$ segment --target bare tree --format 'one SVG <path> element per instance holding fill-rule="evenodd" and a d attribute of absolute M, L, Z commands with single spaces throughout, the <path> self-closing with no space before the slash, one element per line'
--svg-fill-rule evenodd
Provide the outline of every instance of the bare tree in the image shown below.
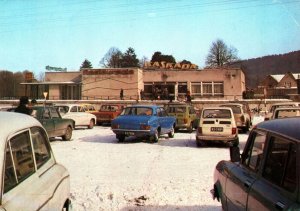
<path fill-rule="evenodd" d="M 223 40 L 222 40 L 219 39 L 212 43 L 212 44 L 210 48 L 209 53 L 206 58 L 206 65 L 212 67 L 216 67 L 225 65 L 238 60 L 237 53 L 237 49 L 231 46 L 232 47 L 227 47 Z"/>
<path fill-rule="evenodd" d="M 145 62 L 148 62 L 150 60 L 145 56 L 143 56 L 139 61 L 139 66 L 142 67 L 144 66 Z"/>
<path fill-rule="evenodd" d="M 101 65 L 105 67 L 109 67 L 116 68 L 121 67 L 122 59 L 122 53 L 119 49 L 115 47 L 111 47 L 101 60 L 99 63 Z"/>

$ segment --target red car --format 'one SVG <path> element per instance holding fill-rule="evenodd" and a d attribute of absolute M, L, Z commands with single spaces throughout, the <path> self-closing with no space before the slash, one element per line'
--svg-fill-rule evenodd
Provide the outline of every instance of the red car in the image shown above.
<path fill-rule="evenodd" d="M 91 113 L 94 114 L 97 118 L 97 124 L 100 125 L 104 123 L 106 123 L 110 124 L 112 122 L 110 121 L 114 119 L 118 116 L 119 116 L 125 106 L 121 104 L 105 104 L 100 107 L 99 111 L 93 112 Z"/>

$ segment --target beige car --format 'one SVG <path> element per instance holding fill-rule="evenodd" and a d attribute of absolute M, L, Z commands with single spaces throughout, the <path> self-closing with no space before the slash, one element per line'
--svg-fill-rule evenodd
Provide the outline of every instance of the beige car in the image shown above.
<path fill-rule="evenodd" d="M 276 103 L 271 105 L 269 110 L 267 114 L 266 114 L 264 119 L 265 121 L 270 119 L 270 117 L 271 119 L 276 108 L 289 107 L 296 107 L 300 106 L 300 103 L 298 102 L 283 102 L 281 103 Z"/>
<path fill-rule="evenodd" d="M 300 107 L 282 107 L 280 108 L 276 108 L 273 113 L 270 119 L 277 119 L 282 118 L 293 117 L 300 116 Z"/>
<path fill-rule="evenodd" d="M 222 107 L 229 107 L 232 109 L 236 123 L 237 127 L 243 131 L 245 133 L 248 131 L 252 124 L 250 110 L 247 104 L 237 103 L 228 103 L 220 105 Z"/>
<path fill-rule="evenodd" d="M 1 189 L 1 193 L 0 210 L 20 210 L 24 211 L 43 210 L 70 210 L 71 205 L 70 196 L 70 175 L 65 167 L 57 163 L 52 152 L 47 133 L 41 124 L 38 120 L 28 115 L 12 112 L 0 112 L 0 158 L 1 172 L 2 177 L 0 181 Z"/>
<path fill-rule="evenodd" d="M 206 107 L 208 108 L 203 108 L 200 119 L 199 125 L 196 132 L 196 142 L 198 147 L 202 146 L 209 142 L 219 143 L 223 143 L 227 145 L 232 146 L 230 145 L 236 146 L 239 144 L 238 131 L 234 117 L 234 115 L 231 108 L 227 107 Z"/>

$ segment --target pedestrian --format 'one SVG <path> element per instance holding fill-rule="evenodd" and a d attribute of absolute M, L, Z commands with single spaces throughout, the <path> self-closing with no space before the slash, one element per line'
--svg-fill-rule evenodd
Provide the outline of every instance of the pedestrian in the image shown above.
<path fill-rule="evenodd" d="M 141 101 L 142 100 L 144 100 L 144 93 L 143 89 L 141 89 L 140 94 Z"/>
<path fill-rule="evenodd" d="M 186 102 L 189 103 L 191 103 L 191 97 L 190 92 L 191 91 L 187 90 L 186 98 Z"/>
<path fill-rule="evenodd" d="M 15 110 L 15 112 L 26 114 L 31 115 L 32 111 L 28 106 L 29 102 L 29 100 L 27 96 L 22 96 L 19 100 L 19 104 Z"/>
<path fill-rule="evenodd" d="M 121 87 L 120 94 L 120 99 L 123 100 L 124 98 L 124 91 Z"/>

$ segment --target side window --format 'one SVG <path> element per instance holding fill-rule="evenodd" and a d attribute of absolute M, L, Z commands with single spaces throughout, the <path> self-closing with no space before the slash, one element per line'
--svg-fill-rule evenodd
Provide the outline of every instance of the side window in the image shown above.
<path fill-rule="evenodd" d="M 71 112 L 77 112 L 77 106 L 73 106 L 70 111 Z"/>
<path fill-rule="evenodd" d="M 53 107 L 54 108 L 49 108 L 49 109 L 51 113 L 52 118 L 59 118 L 59 115 L 57 109 Z"/>
<path fill-rule="evenodd" d="M 17 135 L 10 140 L 11 151 L 12 155 L 18 182 L 25 180 L 25 179 L 35 171 L 33 157 L 32 149 L 30 139 L 29 131 L 27 131 Z"/>
<path fill-rule="evenodd" d="M 164 109 L 162 108 L 160 109 L 161 113 L 162 118 L 163 117 L 167 116 L 167 115 Z"/>
<path fill-rule="evenodd" d="M 15 186 L 17 185 L 17 181 L 13 163 L 12 156 L 9 143 L 7 143 L 6 149 L 5 162 L 5 166 L 4 183 L 4 193 L 8 192 L 11 189 Z"/>
<path fill-rule="evenodd" d="M 157 116 L 161 117 L 159 116 L 161 116 L 161 112 L 159 108 L 157 110 L 156 108 Z"/>
<path fill-rule="evenodd" d="M 296 186 L 297 175 L 296 166 L 296 144 L 292 142 L 276 137 L 271 137 L 270 141 L 270 145 L 266 161 L 265 167 L 263 171 L 263 177 L 275 184 L 282 187 L 291 192 L 295 190 Z"/>
<path fill-rule="evenodd" d="M 50 159 L 51 156 L 50 151 L 50 147 L 48 141 L 47 142 L 47 137 L 45 133 L 41 128 L 37 127 L 32 127 L 31 130 L 32 140 L 34 152 L 37 168 L 38 169 L 46 162 Z"/>
<path fill-rule="evenodd" d="M 244 155 L 242 156 L 245 156 L 244 164 L 254 171 L 258 171 L 262 161 L 263 156 L 263 152 L 266 138 L 266 134 L 257 131 L 253 133 L 250 138 L 252 139 L 251 145 Z"/>
<path fill-rule="evenodd" d="M 48 108 L 46 108 L 43 112 L 43 119 L 50 119 L 50 112 Z"/>

